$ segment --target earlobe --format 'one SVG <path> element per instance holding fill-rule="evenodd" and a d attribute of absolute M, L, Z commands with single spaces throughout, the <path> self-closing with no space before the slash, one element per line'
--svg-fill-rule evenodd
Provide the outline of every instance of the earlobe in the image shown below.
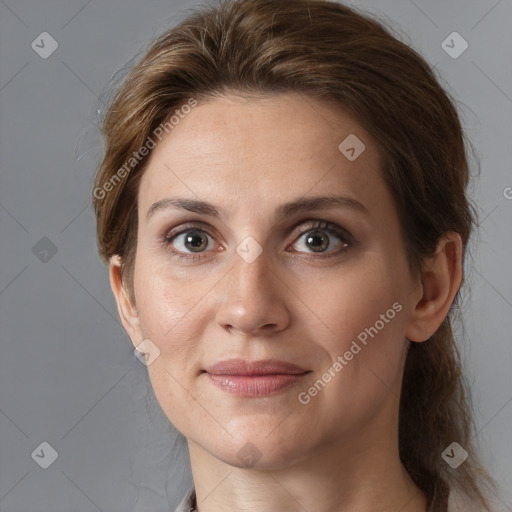
<path fill-rule="evenodd" d="M 461 236 L 453 232 L 448 232 L 440 238 L 435 253 L 424 262 L 424 269 L 422 277 L 422 294 L 419 300 L 415 305 L 410 317 L 406 332 L 406 338 L 415 342 L 427 341 L 437 330 L 447 315 L 462 282 L 462 261 L 463 257 Z"/>
<path fill-rule="evenodd" d="M 137 310 L 135 306 L 132 302 L 122 280 L 121 265 L 121 259 L 119 255 L 115 255 L 110 258 L 109 267 L 109 275 L 111 288 L 116 300 L 118 311 L 123 327 L 131 339 L 132 343 L 136 346 L 142 341 L 140 323 Z"/>

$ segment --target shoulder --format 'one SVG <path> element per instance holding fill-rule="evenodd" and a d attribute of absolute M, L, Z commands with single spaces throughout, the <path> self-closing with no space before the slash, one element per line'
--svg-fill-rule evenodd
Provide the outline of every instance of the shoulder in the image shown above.
<path fill-rule="evenodd" d="M 187 493 L 174 512 L 195 512 L 195 489 L 191 488 Z"/>

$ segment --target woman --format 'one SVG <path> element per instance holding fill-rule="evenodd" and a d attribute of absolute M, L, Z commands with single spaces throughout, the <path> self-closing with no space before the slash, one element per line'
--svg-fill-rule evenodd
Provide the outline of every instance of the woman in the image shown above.
<path fill-rule="evenodd" d="M 342 512 L 389 510 L 406 512 L 491 510 L 484 487 L 493 488 L 493 481 L 479 464 L 471 442 L 472 418 L 452 329 L 453 310 L 463 279 L 463 263 L 474 215 L 465 191 L 469 176 L 462 129 L 455 108 L 424 60 L 376 21 L 336 2 L 303 0 L 242 0 L 225 2 L 195 12 L 155 42 L 119 88 L 105 117 L 104 130 L 107 151 L 96 177 L 94 193 L 100 255 L 109 264 L 111 284 L 122 322 L 139 354 L 144 354 L 152 387 L 163 412 L 187 440 L 194 484 L 177 511 L 224 512 L 240 510 Z"/>

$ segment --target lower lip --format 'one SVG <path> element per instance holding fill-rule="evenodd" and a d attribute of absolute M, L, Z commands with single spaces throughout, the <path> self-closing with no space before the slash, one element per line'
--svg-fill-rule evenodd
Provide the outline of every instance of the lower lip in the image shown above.
<path fill-rule="evenodd" d="M 207 373 L 206 374 L 212 383 L 226 392 L 240 396 L 253 397 L 270 395 L 291 387 L 299 382 L 308 372 L 301 374 L 286 374 L 264 375 L 251 376 L 231 375 L 214 375 Z"/>

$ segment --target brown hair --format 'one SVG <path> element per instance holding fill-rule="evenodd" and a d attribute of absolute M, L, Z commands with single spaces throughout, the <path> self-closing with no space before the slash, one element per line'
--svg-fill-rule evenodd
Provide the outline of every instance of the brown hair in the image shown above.
<path fill-rule="evenodd" d="M 139 151 L 180 106 L 226 94 L 265 95 L 293 91 L 334 100 L 372 134 L 379 144 L 383 158 L 382 174 L 396 202 L 411 270 L 420 274 L 424 257 L 432 254 L 441 235 L 449 230 L 459 233 L 466 249 L 475 215 L 466 194 L 469 175 L 464 136 L 455 106 L 423 58 L 370 16 L 334 2 L 317 0 L 220 0 L 216 6 L 202 7 L 157 39 L 119 87 L 105 116 L 103 131 L 107 150 L 96 177 L 93 202 L 97 219 L 97 240 L 101 257 L 106 261 L 113 255 L 121 255 L 123 280 L 134 301 L 133 278 L 137 231 L 137 189 L 149 155 L 141 159 Z M 411 343 L 405 366 L 399 415 L 399 452 L 403 464 L 434 507 L 446 502 L 450 487 L 457 485 L 487 511 L 489 506 L 482 490 L 484 481 L 495 490 L 495 483 L 478 462 L 470 436 L 474 428 L 470 398 L 461 370 L 460 357 L 452 331 L 453 308 L 437 331 L 426 343 Z M 440 455 L 455 440 L 469 453 L 469 458 L 454 471 Z M 138 157 L 127 170 L 126 164 L 136 153 Z"/>

